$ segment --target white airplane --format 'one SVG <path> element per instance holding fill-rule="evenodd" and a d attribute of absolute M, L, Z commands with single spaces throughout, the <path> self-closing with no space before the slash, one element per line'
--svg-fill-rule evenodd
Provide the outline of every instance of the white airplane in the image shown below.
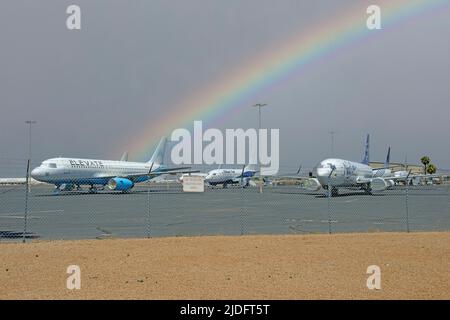
<path fill-rule="evenodd" d="M 370 136 L 367 135 L 364 158 L 361 163 L 340 159 L 325 159 L 318 164 L 313 171 L 315 177 L 306 179 L 304 183 L 304 188 L 311 191 L 317 191 L 322 188 L 326 190 L 331 189 L 331 196 L 337 196 L 339 188 L 358 188 L 365 191 L 369 194 L 372 194 L 372 191 L 382 191 L 393 185 L 395 181 L 401 179 L 403 180 L 408 179 L 408 175 L 399 177 L 394 176 L 389 168 L 382 168 L 374 169 L 369 166 L 369 142 Z M 387 153 L 389 158 L 390 152 Z"/>
<path fill-rule="evenodd" d="M 209 185 L 214 186 L 221 185 L 225 188 L 230 184 L 237 184 L 242 183 L 242 187 L 246 187 L 250 185 L 250 178 L 254 176 L 258 172 L 257 165 L 253 164 L 244 166 L 242 169 L 222 169 L 220 168 L 209 171 L 205 178 L 205 180 Z"/>
<path fill-rule="evenodd" d="M 166 139 L 164 136 L 159 143 L 154 153 L 149 161 L 145 163 L 137 162 L 128 162 L 127 155 L 122 156 L 123 161 L 100 160 L 72 158 L 55 158 L 44 160 L 40 166 L 32 170 L 31 175 L 34 179 L 43 182 L 54 184 L 59 191 L 69 191 L 75 189 L 80 190 L 82 185 L 90 185 L 89 191 L 94 192 L 98 190 L 98 186 L 103 189 L 107 186 L 111 190 L 126 192 L 130 190 L 138 183 L 146 181 L 163 174 L 171 174 L 191 172 L 199 172 L 197 171 L 186 171 L 189 167 L 168 168 L 163 163 L 166 143 Z"/>
<path fill-rule="evenodd" d="M 392 179 L 388 179 L 392 177 L 393 177 L 397 179 L 404 179 L 408 176 L 409 172 L 406 172 L 402 175 L 398 175 L 391 170 L 390 163 L 390 153 L 391 149 L 389 146 L 385 164 L 384 162 L 384 167 L 380 168 L 373 169 L 373 176 L 374 178 L 378 177 L 385 178 L 389 188 L 395 185 L 395 181 Z"/>
<path fill-rule="evenodd" d="M 386 160 L 384 164 L 384 167 L 375 169 L 373 171 L 374 177 L 378 177 L 385 178 L 389 188 L 394 187 L 399 181 L 406 182 L 409 178 L 413 183 L 419 179 L 425 177 L 432 178 L 440 176 L 435 174 L 431 175 L 427 175 L 414 173 L 414 174 L 407 170 L 393 171 L 390 162 L 390 152 L 391 148 L 389 146 Z M 405 168 L 407 169 L 409 167 L 405 162 Z"/>

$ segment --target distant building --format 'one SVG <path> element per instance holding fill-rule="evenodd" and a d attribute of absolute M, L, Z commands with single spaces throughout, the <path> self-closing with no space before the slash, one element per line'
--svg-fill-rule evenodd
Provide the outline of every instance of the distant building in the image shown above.
<path fill-rule="evenodd" d="M 424 172 L 424 167 L 421 165 L 416 165 L 408 164 L 406 168 L 404 163 L 397 163 L 391 162 L 390 164 L 390 168 L 391 168 L 393 172 L 398 171 L 402 171 L 411 170 L 412 175 L 413 174 L 423 174 Z M 370 166 L 373 168 L 380 168 L 384 167 L 384 162 L 370 162 Z"/>

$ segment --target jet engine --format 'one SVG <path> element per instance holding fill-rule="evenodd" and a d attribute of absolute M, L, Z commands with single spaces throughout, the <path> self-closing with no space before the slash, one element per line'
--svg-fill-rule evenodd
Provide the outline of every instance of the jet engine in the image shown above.
<path fill-rule="evenodd" d="M 125 178 L 121 178 L 117 177 L 109 180 L 108 184 L 108 188 L 111 190 L 122 191 L 127 191 L 134 187 L 134 183 L 130 180 Z"/>
<path fill-rule="evenodd" d="M 390 179 L 391 180 L 384 180 L 386 181 L 388 186 L 386 187 L 389 188 L 393 188 L 391 187 L 395 186 L 395 181 Z"/>
<path fill-rule="evenodd" d="M 382 178 L 375 178 L 371 180 L 370 185 L 371 189 L 374 191 L 382 191 L 386 190 L 389 186 L 388 182 Z"/>
<path fill-rule="evenodd" d="M 303 188 L 309 191 L 316 191 L 320 190 L 322 186 L 318 179 L 316 178 L 308 178 L 310 179 L 306 179 L 303 184 Z"/>
<path fill-rule="evenodd" d="M 64 183 L 60 185 L 56 188 L 59 189 L 61 191 L 72 191 L 75 187 L 75 185 L 73 184 L 68 183 Z"/>

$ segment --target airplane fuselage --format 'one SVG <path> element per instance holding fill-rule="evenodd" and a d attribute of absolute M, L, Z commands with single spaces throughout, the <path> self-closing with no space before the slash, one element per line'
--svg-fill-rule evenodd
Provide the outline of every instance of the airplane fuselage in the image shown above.
<path fill-rule="evenodd" d="M 231 184 L 240 183 L 241 179 L 241 174 L 243 179 L 247 180 L 254 176 L 255 172 L 250 170 L 246 170 L 238 169 L 216 169 L 212 170 L 206 175 L 205 180 L 207 182 L 211 185 L 226 184 Z"/>
<path fill-rule="evenodd" d="M 31 176 L 36 180 L 57 185 L 65 184 L 88 185 L 106 185 L 112 176 L 120 177 L 130 175 L 136 175 L 140 174 L 144 175 L 150 171 L 151 164 L 149 163 L 104 160 L 71 158 L 52 158 L 42 162 L 42 164 L 31 172 Z M 149 176 L 143 176 L 138 178 L 133 182 L 142 182 L 148 180 Z M 152 172 L 161 168 L 161 166 L 153 166 Z"/>
<path fill-rule="evenodd" d="M 350 187 L 361 186 L 362 181 L 370 180 L 373 176 L 373 171 L 371 167 L 365 164 L 341 159 L 327 159 L 320 162 L 315 169 L 315 174 L 322 187 L 326 187 L 329 185 L 333 187 Z"/>

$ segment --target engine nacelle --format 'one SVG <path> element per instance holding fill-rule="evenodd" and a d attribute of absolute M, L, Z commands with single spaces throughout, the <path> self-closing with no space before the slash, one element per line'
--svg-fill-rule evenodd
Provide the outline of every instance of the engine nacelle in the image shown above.
<path fill-rule="evenodd" d="M 382 191 L 386 190 L 389 185 L 388 184 L 386 180 L 382 178 L 375 178 L 371 180 L 370 186 L 373 191 Z"/>
<path fill-rule="evenodd" d="M 75 187 L 75 185 L 73 184 L 68 183 L 64 183 L 60 185 L 56 188 L 59 189 L 61 191 L 72 191 Z"/>
<path fill-rule="evenodd" d="M 317 191 L 321 189 L 323 187 L 317 178 L 308 178 L 310 179 L 306 179 L 303 184 L 303 188 L 309 191 Z"/>
<path fill-rule="evenodd" d="M 395 185 L 395 181 L 393 180 L 386 180 L 387 184 L 388 184 L 388 188 L 394 187 Z"/>
<path fill-rule="evenodd" d="M 134 183 L 130 180 L 129 179 L 116 177 L 109 180 L 108 184 L 108 188 L 111 190 L 124 191 L 130 190 L 134 185 Z"/>

